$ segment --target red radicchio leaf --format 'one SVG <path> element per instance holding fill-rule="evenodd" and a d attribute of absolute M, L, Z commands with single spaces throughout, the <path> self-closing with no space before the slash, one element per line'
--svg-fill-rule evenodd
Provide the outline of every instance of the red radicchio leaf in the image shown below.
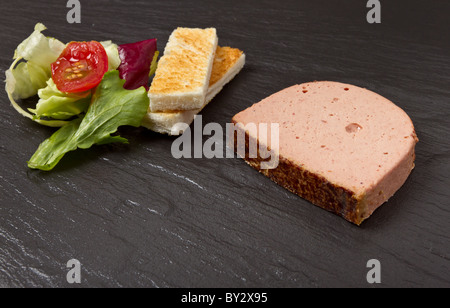
<path fill-rule="evenodd" d="M 157 49 L 157 39 L 151 39 L 135 43 L 121 45 L 118 47 L 121 63 L 118 69 L 121 79 L 125 80 L 124 88 L 128 90 L 133 90 L 143 86 L 148 90 L 149 75 L 153 58 Z"/>

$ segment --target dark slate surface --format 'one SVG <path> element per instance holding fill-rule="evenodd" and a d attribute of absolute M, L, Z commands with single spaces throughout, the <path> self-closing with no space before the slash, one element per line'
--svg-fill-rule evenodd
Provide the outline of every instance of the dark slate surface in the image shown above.
<path fill-rule="evenodd" d="M 245 1 L 238 0 L 218 1 L 82 1 L 82 24 L 67 24 L 65 1 L 2 1 L 0 25 L 0 76 L 9 67 L 15 47 L 30 34 L 36 22 L 43 22 L 49 29 L 48 34 L 67 42 L 73 40 L 112 40 L 119 44 L 157 37 L 162 51 L 172 30 L 178 26 L 216 27 L 222 44 L 240 48 L 246 52 L 248 61 L 245 69 L 215 100 L 203 113 L 204 122 L 228 123 L 233 115 L 272 93 L 294 84 L 317 80 L 341 81 L 368 88 L 392 100 L 406 111 L 414 121 L 419 138 L 416 169 L 403 188 L 360 228 L 287 192 L 237 159 L 175 159 L 170 155 L 173 139 L 140 129 L 122 128 L 121 134 L 130 139 L 130 145 L 109 145 L 69 154 L 52 173 L 27 170 L 26 162 L 51 131 L 19 116 L 9 104 L 5 92 L 1 90 L 0 139 L 0 287 L 66 287 L 66 262 L 74 257 L 82 263 L 82 287 L 366 287 L 367 260 L 375 258 L 382 264 L 382 287 L 450 287 L 450 161 L 449 50 L 448 1 L 382 1 L 382 25 L 369 25 L 366 21 L 366 0 L 339 0 Z"/>

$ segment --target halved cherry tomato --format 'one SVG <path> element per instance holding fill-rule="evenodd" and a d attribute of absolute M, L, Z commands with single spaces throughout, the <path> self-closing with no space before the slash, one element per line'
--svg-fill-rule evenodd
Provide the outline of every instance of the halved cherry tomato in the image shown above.
<path fill-rule="evenodd" d="M 90 42 L 73 42 L 69 43 L 60 56 L 51 66 L 52 72 L 52 78 L 57 87 L 61 92 L 70 93 L 75 93 L 87 91 L 97 86 L 101 81 L 108 68 L 108 59 L 107 54 L 104 48 L 99 42 L 92 41 Z"/>

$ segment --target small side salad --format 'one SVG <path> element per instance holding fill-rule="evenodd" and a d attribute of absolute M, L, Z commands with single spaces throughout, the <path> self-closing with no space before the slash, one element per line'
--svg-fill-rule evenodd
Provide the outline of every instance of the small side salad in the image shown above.
<path fill-rule="evenodd" d="M 72 42 L 65 44 L 54 38 L 46 37 L 41 33 L 47 28 L 39 22 L 32 34 L 17 47 L 10 69 L 6 71 L 6 91 L 13 107 L 22 115 L 42 125 L 61 128 L 48 139 L 43 142 L 27 164 L 30 168 L 48 171 L 53 169 L 65 154 L 78 148 L 86 149 L 96 144 L 100 145 L 115 142 L 126 143 L 129 141 L 115 134 L 120 126 L 140 126 L 149 106 L 149 99 L 147 94 L 149 78 L 156 71 L 158 55 L 156 38 L 130 44 L 116 45 L 110 41 Z M 35 108 L 23 109 L 17 101 L 35 96 L 40 97 Z"/>

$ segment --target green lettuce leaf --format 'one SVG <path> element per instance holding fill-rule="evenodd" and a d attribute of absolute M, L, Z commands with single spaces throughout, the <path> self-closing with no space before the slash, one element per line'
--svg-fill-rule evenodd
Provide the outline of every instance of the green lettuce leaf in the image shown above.
<path fill-rule="evenodd" d="M 6 84 L 5 88 L 12 105 L 23 116 L 33 119 L 33 115 L 22 109 L 16 102 L 17 99 L 25 99 L 36 95 L 39 89 L 46 87 L 46 83 L 51 75 L 51 63 L 55 62 L 66 46 L 57 39 L 45 37 L 41 32 L 47 28 L 42 24 L 38 23 L 35 27 L 34 32 L 17 47 L 14 57 L 14 61 L 9 70 L 6 71 Z M 45 125 L 58 127 L 68 123 L 63 121 L 51 121 L 37 120 L 38 123 Z"/>
<path fill-rule="evenodd" d="M 35 110 L 28 109 L 35 114 L 35 119 L 39 119 L 43 117 L 46 117 L 59 120 L 66 120 L 86 112 L 89 106 L 91 99 L 91 91 L 88 91 L 80 93 L 64 93 L 59 90 L 51 78 L 47 82 L 47 87 L 38 90 L 39 100 Z"/>
<path fill-rule="evenodd" d="M 104 42 L 100 42 L 105 49 L 106 52 L 108 57 L 108 71 L 116 70 L 119 66 L 121 62 L 118 50 L 118 45 L 115 44 L 110 41 L 102 41 Z"/>
<path fill-rule="evenodd" d="M 13 98 L 25 99 L 37 94 L 38 89 L 45 87 L 47 81 L 51 75 L 51 63 L 55 62 L 66 46 L 58 40 L 44 36 L 41 32 L 47 28 L 42 24 L 38 23 L 35 27 L 35 31 L 17 47 L 14 57 L 14 64 L 10 69 L 7 75 L 7 88 L 12 94 Z M 21 60 L 25 60 L 27 62 L 20 62 L 17 68 L 13 67 Z M 8 83 L 14 84 L 8 87 Z"/>
<path fill-rule="evenodd" d="M 92 102 L 84 118 L 80 118 L 72 121 L 67 125 L 60 129 L 40 145 L 37 151 L 32 157 L 28 163 L 29 168 L 47 171 L 51 170 L 55 167 L 65 154 L 78 148 L 83 149 L 89 148 L 95 144 L 104 144 L 116 142 L 124 143 L 128 140 L 119 136 L 111 136 L 119 127 L 124 125 L 138 127 L 141 125 L 142 120 L 146 113 L 149 105 L 149 99 L 146 91 L 144 87 L 134 90 L 125 90 L 123 87 L 125 81 L 120 79 L 118 71 L 113 71 L 105 74 L 104 78 L 96 90 L 92 98 Z"/>
<path fill-rule="evenodd" d="M 150 70 L 149 77 L 155 74 L 158 64 L 159 51 L 155 51 L 155 52 L 151 65 Z"/>
<path fill-rule="evenodd" d="M 21 58 L 35 63 L 45 68 L 50 74 L 50 69 L 49 65 L 57 59 L 65 48 L 65 44 L 56 39 L 44 36 L 41 32 L 47 29 L 42 23 L 36 24 L 34 32 L 25 40 L 18 46 L 15 52 L 14 59 Z"/>

